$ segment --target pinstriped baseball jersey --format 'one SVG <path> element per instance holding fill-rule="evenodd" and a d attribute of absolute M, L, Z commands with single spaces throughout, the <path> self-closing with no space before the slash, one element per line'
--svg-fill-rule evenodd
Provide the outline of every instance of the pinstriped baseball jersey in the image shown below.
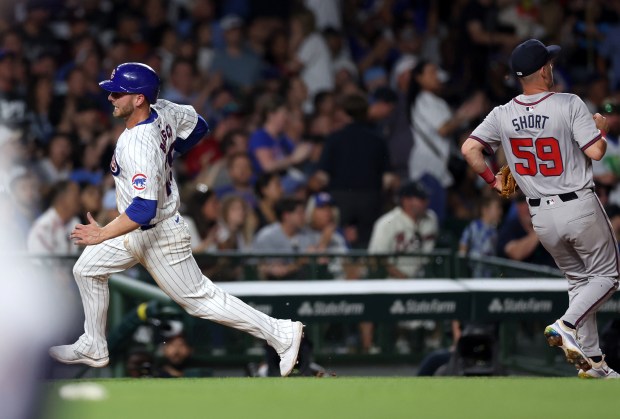
<path fill-rule="evenodd" d="M 175 214 L 180 204 L 178 189 L 172 174 L 173 147 L 175 141 L 183 141 L 189 136 L 197 123 L 198 117 L 196 111 L 190 106 L 178 105 L 160 98 L 151 108 L 151 114 L 148 119 L 130 129 L 126 129 L 119 137 L 110 167 L 115 180 L 117 195 L 117 204 L 119 212 L 124 212 L 135 197 L 158 201 L 156 214 L 149 224 L 155 224 Z"/>
<path fill-rule="evenodd" d="M 582 151 L 602 137 L 585 103 L 575 94 L 545 92 L 534 95 L 521 95 L 504 105 L 496 107 L 473 132 L 470 136 L 484 144 L 488 151 L 496 151 L 500 144 L 503 146 L 507 161 L 518 185 L 525 195 L 532 198 L 537 198 L 571 192 L 593 187 L 592 168 L 591 160 Z"/>

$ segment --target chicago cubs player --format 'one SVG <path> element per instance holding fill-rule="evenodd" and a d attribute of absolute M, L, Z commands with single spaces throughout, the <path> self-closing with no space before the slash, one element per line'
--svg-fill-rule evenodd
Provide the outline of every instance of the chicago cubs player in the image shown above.
<path fill-rule="evenodd" d="M 192 315 L 214 321 L 251 334 L 268 342 L 280 355 L 280 370 L 282 377 L 290 374 L 296 362 L 303 331 L 302 323 L 271 318 L 223 291 L 202 274 L 191 253 L 188 227 L 178 212 L 179 194 L 172 172 L 173 153 L 183 153 L 197 143 L 208 131 L 207 122 L 190 106 L 181 106 L 165 100 L 158 100 L 160 81 L 153 69 L 141 63 L 124 63 L 115 68 L 109 80 L 102 81 L 99 85 L 110 93 L 108 98 L 114 107 L 112 115 L 125 120 L 126 129 L 119 137 L 110 167 L 115 179 L 118 209 L 121 215 L 104 227 L 100 227 L 88 213 L 89 224 L 76 226 L 71 235 L 76 244 L 87 246 L 75 265 L 73 271 L 81 296 L 85 313 L 84 334 L 72 345 L 50 347 L 50 355 L 58 361 L 69 364 L 81 363 L 94 367 L 105 367 L 109 361 L 105 331 L 109 299 L 108 280 L 110 274 L 120 272 L 138 263 L 145 267 L 165 293 Z"/>
<path fill-rule="evenodd" d="M 599 346 L 596 318 L 596 311 L 618 288 L 619 267 L 618 248 L 609 220 L 593 190 L 592 159 L 600 160 L 606 152 L 605 128 L 607 120 L 599 114 L 591 115 L 583 101 L 576 95 L 549 91 L 553 85 L 552 61 L 560 51 L 560 46 L 546 46 L 538 40 L 531 39 L 515 47 L 511 57 L 511 68 L 522 84 L 523 93 L 504 105 L 495 107 L 464 143 L 461 150 L 470 165 L 494 189 L 501 191 L 501 175 L 493 175 L 484 160 L 483 150 L 492 153 L 501 145 L 504 149 L 507 161 L 519 187 L 527 197 L 534 230 L 568 280 L 569 306 L 564 315 L 546 328 L 544 334 L 549 344 L 563 349 L 568 361 L 579 369 L 579 376 L 585 378 L 620 378 L 619 374 L 608 367 Z"/>

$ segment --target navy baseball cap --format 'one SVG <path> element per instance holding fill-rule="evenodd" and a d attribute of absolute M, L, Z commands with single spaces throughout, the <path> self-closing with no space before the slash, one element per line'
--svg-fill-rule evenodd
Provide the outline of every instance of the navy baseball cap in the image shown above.
<path fill-rule="evenodd" d="M 517 77 L 524 77 L 534 73 L 559 54 L 561 47 L 557 45 L 546 46 L 540 41 L 536 39 L 529 39 L 516 47 L 512 53 L 510 63 L 512 70 Z"/>
<path fill-rule="evenodd" d="M 398 195 L 400 198 L 413 197 L 425 200 L 428 199 L 428 192 L 420 182 L 408 181 L 399 188 Z"/>
<path fill-rule="evenodd" d="M 316 207 L 322 207 L 335 205 L 332 197 L 329 193 L 325 192 L 320 192 L 314 196 L 314 199 Z"/>

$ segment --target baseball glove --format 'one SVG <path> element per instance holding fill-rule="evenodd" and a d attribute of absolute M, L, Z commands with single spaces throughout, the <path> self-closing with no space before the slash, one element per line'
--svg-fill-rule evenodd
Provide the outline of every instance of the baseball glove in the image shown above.
<path fill-rule="evenodd" d="M 510 170 L 509 166 L 505 165 L 499 170 L 498 174 L 502 174 L 502 189 L 500 194 L 502 198 L 509 198 L 516 192 L 517 186 L 515 179 L 512 174 Z"/>

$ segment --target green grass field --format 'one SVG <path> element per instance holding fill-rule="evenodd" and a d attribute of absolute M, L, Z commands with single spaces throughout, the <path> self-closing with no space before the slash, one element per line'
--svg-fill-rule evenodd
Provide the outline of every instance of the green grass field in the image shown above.
<path fill-rule="evenodd" d="M 620 417 L 620 380 L 582 380 L 574 378 L 348 378 L 323 378 L 254 379 L 248 378 L 168 379 L 117 379 L 93 381 L 107 389 L 108 398 L 102 401 L 68 401 L 60 398 L 59 391 L 62 386 L 73 382 L 56 382 L 48 384 L 49 403 L 47 419 L 106 419 L 265 418 L 381 418 L 517 418 L 521 419 L 542 418 L 562 418 L 599 419 Z"/>

